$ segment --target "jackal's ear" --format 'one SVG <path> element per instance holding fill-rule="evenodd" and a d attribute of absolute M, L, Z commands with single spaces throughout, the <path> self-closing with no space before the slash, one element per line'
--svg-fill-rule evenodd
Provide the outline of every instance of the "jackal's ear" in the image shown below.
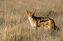
<path fill-rule="evenodd" d="M 34 13 L 30 11 L 26 10 L 26 14 L 29 14 L 34 15 Z"/>
<path fill-rule="evenodd" d="M 26 13 L 32 13 L 30 11 L 26 10 Z"/>
<path fill-rule="evenodd" d="M 29 13 L 28 9 L 27 11 L 26 9 L 26 13 Z"/>

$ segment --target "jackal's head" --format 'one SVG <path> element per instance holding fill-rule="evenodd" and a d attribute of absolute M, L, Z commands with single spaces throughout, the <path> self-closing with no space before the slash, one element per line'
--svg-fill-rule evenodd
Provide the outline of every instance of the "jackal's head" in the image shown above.
<path fill-rule="evenodd" d="M 33 17 L 35 13 L 35 10 L 34 12 L 28 11 L 26 9 L 26 15 L 29 17 Z"/>

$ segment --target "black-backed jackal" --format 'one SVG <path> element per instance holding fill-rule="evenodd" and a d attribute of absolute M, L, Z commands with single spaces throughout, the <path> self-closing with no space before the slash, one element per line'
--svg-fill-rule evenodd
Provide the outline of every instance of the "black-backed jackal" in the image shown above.
<path fill-rule="evenodd" d="M 48 17 L 37 17 L 33 15 L 36 14 L 29 11 L 27 11 L 27 13 L 28 19 L 32 27 L 38 29 L 39 27 L 43 28 L 47 30 L 49 30 L 53 29 L 53 30 L 57 28 L 55 28 L 55 24 L 54 20 Z"/>

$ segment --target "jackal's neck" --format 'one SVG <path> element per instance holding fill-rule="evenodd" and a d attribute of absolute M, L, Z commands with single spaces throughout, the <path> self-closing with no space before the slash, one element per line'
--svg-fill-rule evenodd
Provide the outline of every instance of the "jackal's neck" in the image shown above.
<path fill-rule="evenodd" d="M 34 20 L 33 19 L 32 17 L 28 17 L 28 18 L 30 22 Z"/>
<path fill-rule="evenodd" d="M 34 18 L 30 17 L 28 17 L 30 23 L 32 27 L 36 27 L 36 20 L 35 22 Z"/>

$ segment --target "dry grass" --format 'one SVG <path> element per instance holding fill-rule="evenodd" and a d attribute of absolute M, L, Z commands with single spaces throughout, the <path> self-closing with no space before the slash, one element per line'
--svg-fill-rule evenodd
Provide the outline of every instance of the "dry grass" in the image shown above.
<path fill-rule="evenodd" d="M 61 0 L 0 0 L 0 41 L 63 41 L 63 1 Z M 58 31 L 55 31 L 51 33 L 49 32 L 51 31 L 46 31 L 42 29 L 38 28 L 40 29 L 36 30 L 32 29 L 29 22 L 28 21 L 25 10 L 27 10 L 25 9 L 32 11 L 33 12 L 35 8 L 36 10 L 35 15 L 38 16 L 48 16 L 52 18 L 52 20 L 53 18 L 56 24 L 60 29 L 60 31 L 56 32 Z"/>

